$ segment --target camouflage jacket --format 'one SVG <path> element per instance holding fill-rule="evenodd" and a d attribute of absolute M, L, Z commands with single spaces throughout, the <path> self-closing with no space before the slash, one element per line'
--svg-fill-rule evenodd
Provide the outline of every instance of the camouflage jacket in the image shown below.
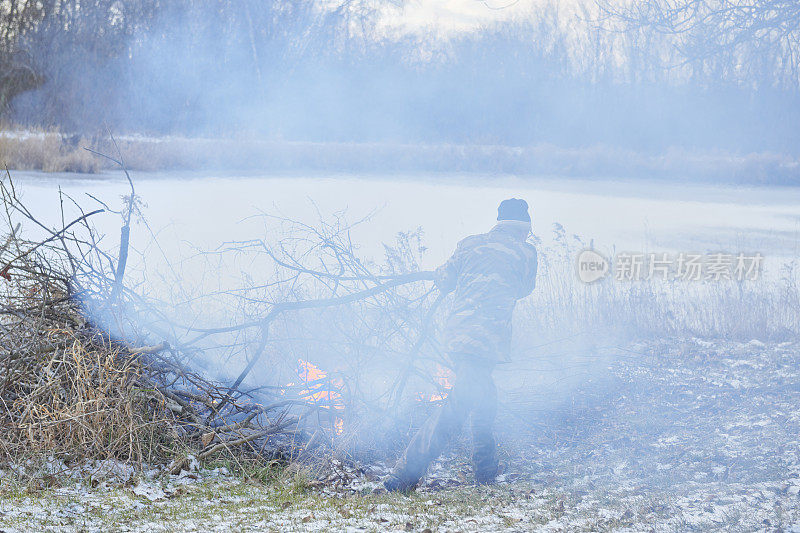
<path fill-rule="evenodd" d="M 516 301 L 529 295 L 534 287 L 537 268 L 537 254 L 534 246 L 520 240 L 509 232 L 506 225 L 500 223 L 488 233 L 470 236 L 460 241 L 452 257 L 436 271 L 436 285 L 443 293 L 454 292 L 451 310 L 444 327 L 443 338 L 444 348 L 451 354 L 466 354 L 497 362 L 508 361 L 510 351 L 512 314 Z"/>

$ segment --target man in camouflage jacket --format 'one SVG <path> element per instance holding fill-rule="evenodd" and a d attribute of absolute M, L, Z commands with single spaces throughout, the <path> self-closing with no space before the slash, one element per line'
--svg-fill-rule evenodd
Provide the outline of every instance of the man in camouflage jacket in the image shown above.
<path fill-rule="evenodd" d="M 459 243 L 454 254 L 436 273 L 436 286 L 444 293 L 454 292 L 451 310 L 444 329 L 443 342 L 454 368 L 455 380 L 446 400 L 423 425 L 414 437 L 397 463 L 393 473 L 383 484 L 390 491 L 405 491 L 414 488 L 424 474 L 430 462 L 440 454 L 447 443 L 459 430 L 467 418 L 471 416 L 474 472 L 477 483 L 491 483 L 497 475 L 498 467 L 495 442 L 492 429 L 497 407 L 497 391 L 491 375 L 496 363 L 509 360 L 512 315 L 516 302 L 530 294 L 534 288 L 537 265 L 537 250 L 526 241 L 532 227 L 527 204 L 524 200 L 508 199 L 500 204 L 496 226 L 488 233 L 467 237 Z"/>

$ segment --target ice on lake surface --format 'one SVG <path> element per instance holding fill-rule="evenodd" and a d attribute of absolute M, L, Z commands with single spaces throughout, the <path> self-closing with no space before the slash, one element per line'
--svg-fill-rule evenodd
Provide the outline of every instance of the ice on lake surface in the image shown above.
<path fill-rule="evenodd" d="M 351 222 L 372 214 L 371 221 L 354 229 L 354 236 L 364 255 L 380 259 L 383 242 L 392 242 L 397 232 L 423 227 L 427 252 L 423 268 L 434 267 L 446 258 L 463 236 L 485 231 L 493 224 L 498 202 L 509 197 L 524 197 L 531 205 L 535 233 L 547 243 L 552 237 L 553 224 L 560 223 L 570 236 L 574 234 L 606 251 L 681 252 L 760 252 L 773 261 L 797 257 L 800 246 L 800 187 L 741 187 L 640 180 L 628 181 L 498 177 L 470 175 L 372 176 L 339 175 L 331 177 L 266 176 L 178 172 L 134 173 L 136 189 L 147 205 L 144 213 L 166 250 L 186 241 L 200 248 L 214 248 L 224 241 L 258 238 L 266 231 L 263 219 L 247 218 L 264 212 L 309 222 L 344 211 Z M 127 185 L 120 173 L 93 176 L 31 172 L 12 173 L 32 211 L 57 223 L 58 187 L 87 207 L 97 205 L 83 193 L 89 193 L 115 208 L 121 205 L 120 195 L 127 193 Z M 108 232 L 109 239 L 117 238 L 119 219 L 112 216 L 96 217 L 96 223 Z M 134 243 L 143 237 L 143 231 L 134 232 Z"/>

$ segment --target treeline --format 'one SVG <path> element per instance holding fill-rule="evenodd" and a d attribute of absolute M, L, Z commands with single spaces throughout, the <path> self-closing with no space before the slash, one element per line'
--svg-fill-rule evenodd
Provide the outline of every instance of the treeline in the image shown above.
<path fill-rule="evenodd" d="M 722 150 L 799 152 L 800 94 L 790 43 L 737 37 L 732 44 L 721 41 L 720 27 L 660 28 L 647 18 L 658 11 L 621 12 L 590 10 L 564 14 L 553 4 L 538 9 L 528 18 L 446 38 L 420 33 L 392 36 L 380 30 L 379 17 L 389 6 L 364 0 L 324 9 L 310 1 L 199 0 L 0 1 L 2 22 L 0 103 L 5 121 L 26 125 L 55 126 L 66 132 L 93 133 L 108 125 L 118 131 L 160 135 L 229 135 L 305 141 L 496 144 L 521 146 L 548 142 L 566 147 L 604 144 L 654 152 L 672 146 Z M 720 22 L 724 35 L 735 33 Z"/>
<path fill-rule="evenodd" d="M 157 2 L 146 0 L 109 1 L 105 0 L 0 0 L 0 104 L 7 115 L 11 104 L 17 96 L 38 89 L 44 89 L 47 93 L 40 99 L 44 107 L 37 109 L 40 122 L 47 124 L 63 123 L 65 110 L 84 103 L 86 92 L 96 82 L 113 80 L 113 74 L 109 72 L 104 80 L 86 77 L 100 67 L 113 65 L 126 55 L 131 37 L 139 30 L 148 28 L 158 10 Z"/>

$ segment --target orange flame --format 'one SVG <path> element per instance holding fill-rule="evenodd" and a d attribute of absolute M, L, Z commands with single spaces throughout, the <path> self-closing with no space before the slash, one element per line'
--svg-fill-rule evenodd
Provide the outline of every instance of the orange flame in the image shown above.
<path fill-rule="evenodd" d="M 298 375 L 306 384 L 308 388 L 300 393 L 302 397 L 319 402 L 331 403 L 333 408 L 343 408 L 341 396 L 337 391 L 325 388 L 325 383 L 319 383 L 327 378 L 327 373 L 312 363 L 299 358 L 298 363 Z M 331 383 L 335 384 L 336 380 L 331 380 Z"/>
<path fill-rule="evenodd" d="M 341 387 L 341 380 L 334 378 L 327 383 L 321 381 L 327 379 L 327 373 L 311 362 L 299 358 L 297 373 L 300 379 L 304 381 L 307 388 L 299 392 L 302 398 L 309 399 L 319 403 L 329 404 L 331 408 L 338 410 L 344 410 L 344 404 L 340 393 L 330 387 L 331 385 Z M 335 434 L 342 434 L 344 427 L 344 423 L 343 419 L 335 416 L 334 425 Z"/>
<path fill-rule="evenodd" d="M 454 373 L 449 369 L 437 363 L 437 369 L 434 378 L 439 385 L 442 392 L 431 394 L 427 401 L 438 401 L 443 400 L 448 397 L 448 392 L 452 387 L 452 380 L 454 377 Z M 425 397 L 424 393 L 420 393 L 419 397 L 420 401 L 424 401 Z"/>

